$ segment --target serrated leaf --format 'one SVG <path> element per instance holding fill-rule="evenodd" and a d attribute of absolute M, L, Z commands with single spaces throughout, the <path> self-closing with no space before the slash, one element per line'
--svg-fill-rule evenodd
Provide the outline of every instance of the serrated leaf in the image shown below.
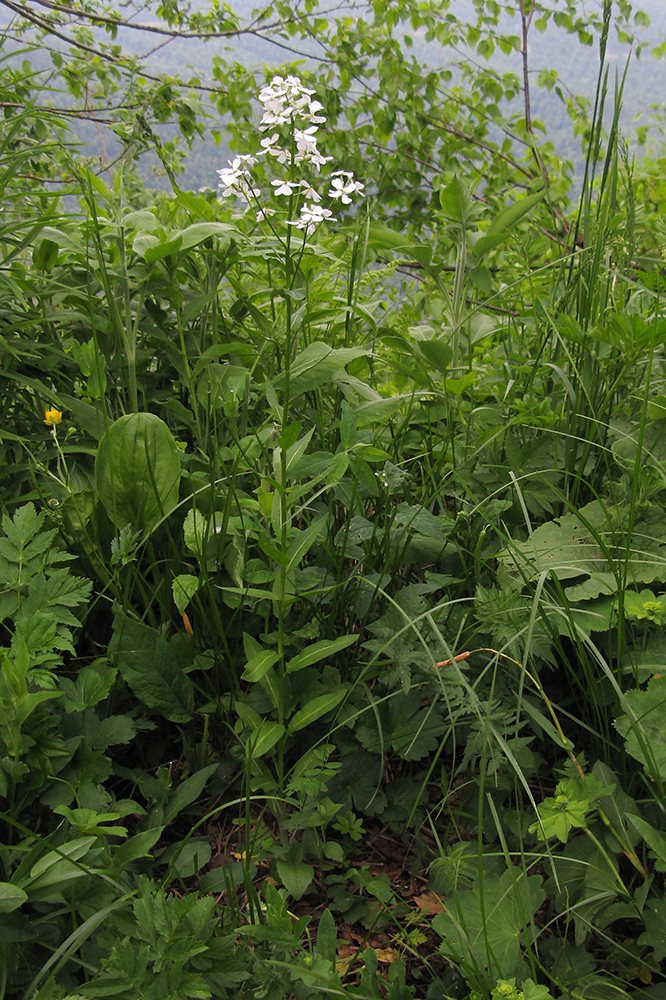
<path fill-rule="evenodd" d="M 98 726 L 90 736 L 90 746 L 94 749 L 104 750 L 111 746 L 129 743 L 136 734 L 136 727 L 134 721 L 127 716 L 112 715 L 100 721 Z"/>
<path fill-rule="evenodd" d="M 646 929 L 638 939 L 638 944 L 645 947 L 650 947 L 654 949 L 654 959 L 659 963 L 666 957 L 666 897 L 651 902 L 642 913 Z"/>
<path fill-rule="evenodd" d="M 625 739 L 626 751 L 643 764 L 649 775 L 656 771 L 662 780 L 666 782 L 666 675 L 655 675 L 649 682 L 646 690 L 636 690 L 628 692 L 625 696 L 628 711 L 615 721 L 615 727 Z"/>
<path fill-rule="evenodd" d="M 172 585 L 172 595 L 177 608 L 180 614 L 183 615 L 200 586 L 200 578 L 189 574 L 181 574 L 173 578 Z"/>
<path fill-rule="evenodd" d="M 575 777 L 567 778 L 557 784 L 554 797 L 548 797 L 538 805 L 540 821 L 532 824 L 528 829 L 545 839 L 555 836 L 563 843 L 567 841 L 570 831 L 575 828 L 585 828 L 587 824 L 586 818 L 588 813 L 596 807 L 600 797 L 610 794 L 613 786 L 606 786 L 596 774 L 588 774 L 584 780 Z"/>
<path fill-rule="evenodd" d="M 606 515 L 601 503 L 595 501 L 583 508 L 579 514 L 568 514 L 538 527 L 526 542 L 514 541 L 509 549 L 504 549 L 499 555 L 501 578 L 508 584 L 515 587 L 522 587 L 524 583 L 537 579 L 544 572 L 551 573 L 561 581 L 581 576 L 607 572 L 607 563 L 592 532 L 597 534 L 606 521 Z M 578 593 L 574 599 L 581 599 Z"/>
<path fill-rule="evenodd" d="M 109 657 L 117 667 L 122 677 L 140 699 L 150 708 L 157 710 L 167 719 L 174 722 L 189 722 L 193 715 L 194 695 L 192 682 L 179 665 L 169 644 L 161 633 L 141 623 L 129 620 L 118 607 L 115 612 L 113 636 L 109 645 Z"/>
<path fill-rule="evenodd" d="M 528 940 L 533 940 L 534 932 L 532 917 L 545 898 L 539 876 L 527 876 L 521 871 L 505 871 L 502 875 L 484 875 L 482 884 L 477 880 L 472 890 L 460 890 L 447 899 L 447 911 L 434 916 L 432 927 L 443 938 L 439 950 L 454 962 L 473 962 L 489 970 L 492 980 L 509 978 L 518 974 L 521 966 L 521 946 Z"/>
<path fill-rule="evenodd" d="M 405 694 L 395 693 L 388 703 L 384 702 L 379 706 L 377 716 L 366 713 L 365 719 L 357 724 L 356 733 L 362 745 L 370 752 L 379 753 L 390 747 L 406 760 L 419 760 L 436 749 L 439 737 L 444 733 L 446 725 L 433 704 L 424 709 L 421 708 L 421 697 L 418 691 L 413 690 Z"/>

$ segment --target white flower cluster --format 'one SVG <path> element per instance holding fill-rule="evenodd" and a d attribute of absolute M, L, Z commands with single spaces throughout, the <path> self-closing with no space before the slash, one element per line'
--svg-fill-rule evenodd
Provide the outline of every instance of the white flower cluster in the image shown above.
<path fill-rule="evenodd" d="M 327 119 L 319 114 L 324 105 L 313 99 L 314 91 L 304 87 L 299 78 L 291 75 L 284 78 L 277 75 L 258 95 L 265 111 L 259 125 L 263 131 L 274 128 L 282 129 L 263 138 L 257 156 L 270 155 L 279 163 L 288 165 L 293 176 L 295 164 L 306 163 L 318 173 L 324 165 L 333 158 L 321 155 L 317 145 L 318 126 Z M 289 179 L 271 181 L 274 196 L 291 197 L 298 192 L 306 199 L 300 210 L 300 218 L 286 223 L 311 235 L 321 223 L 331 218 L 334 213 L 318 204 L 322 199 L 307 179 Z M 248 201 L 258 200 L 261 193 L 253 184 L 250 168 L 257 160 L 255 156 L 236 156 L 227 167 L 218 171 L 223 197 L 236 196 Z M 362 193 L 364 185 L 355 180 L 351 171 L 336 171 L 331 176 L 329 196 L 345 205 L 351 204 L 353 196 Z M 257 207 L 257 220 L 262 221 L 274 213 L 274 209 Z"/>
<path fill-rule="evenodd" d="M 217 170 L 220 180 L 218 187 L 222 190 L 222 197 L 236 196 L 249 202 L 252 197 L 257 198 L 261 194 L 260 190 L 253 187 L 251 174 L 248 168 L 256 162 L 256 158 L 250 155 L 240 155 L 228 161 L 228 168 Z"/>

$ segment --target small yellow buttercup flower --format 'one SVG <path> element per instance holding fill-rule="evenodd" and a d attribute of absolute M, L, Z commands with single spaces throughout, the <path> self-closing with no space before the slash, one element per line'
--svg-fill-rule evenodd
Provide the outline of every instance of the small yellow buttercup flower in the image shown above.
<path fill-rule="evenodd" d="M 44 423 L 49 426 L 53 426 L 59 424 L 62 419 L 62 412 L 56 409 L 50 409 L 45 411 L 45 416 Z"/>

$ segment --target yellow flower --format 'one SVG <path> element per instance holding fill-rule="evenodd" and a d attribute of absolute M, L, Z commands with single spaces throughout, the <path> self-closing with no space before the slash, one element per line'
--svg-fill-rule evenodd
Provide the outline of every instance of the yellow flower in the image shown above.
<path fill-rule="evenodd" d="M 45 416 L 44 423 L 49 426 L 53 426 L 59 424 L 62 418 L 62 412 L 56 409 L 50 409 L 45 411 Z"/>

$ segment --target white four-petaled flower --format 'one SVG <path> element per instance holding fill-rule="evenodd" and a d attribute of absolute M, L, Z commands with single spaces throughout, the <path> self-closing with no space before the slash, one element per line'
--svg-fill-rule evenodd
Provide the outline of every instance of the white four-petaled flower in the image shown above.
<path fill-rule="evenodd" d="M 323 110 L 323 105 L 312 98 L 314 91 L 305 87 L 298 77 L 290 75 L 284 78 L 276 75 L 258 94 L 264 110 L 260 126 L 261 130 L 290 125 L 292 129 L 290 136 L 282 129 L 262 138 L 258 156 L 269 155 L 276 158 L 278 163 L 291 165 L 306 161 L 317 173 L 332 157 L 322 156 L 317 145 L 318 126 L 327 119 L 318 113 Z M 299 219 L 287 223 L 311 235 L 321 223 L 331 218 L 333 214 L 330 210 L 320 207 L 321 196 L 306 179 L 297 180 L 271 180 L 272 192 L 277 196 L 292 196 L 299 191 L 306 202 L 301 207 Z M 260 197 L 260 191 L 254 187 L 250 167 L 258 161 L 252 156 L 240 155 L 228 161 L 228 167 L 218 170 L 223 198 L 233 195 L 249 201 Z M 355 180 L 351 171 L 336 171 L 331 176 L 329 196 L 346 205 L 351 204 L 353 196 L 363 191 L 364 185 Z M 258 207 L 256 214 L 257 221 L 262 221 L 275 213 L 272 208 Z"/>
<path fill-rule="evenodd" d="M 291 196 L 296 189 L 300 188 L 301 182 L 294 182 L 279 180 L 272 180 L 271 184 L 274 188 L 274 194 L 278 196 L 282 195 Z"/>
<path fill-rule="evenodd" d="M 365 186 L 361 183 L 354 180 L 352 171 L 337 171 L 330 175 L 334 178 L 331 183 L 331 188 L 328 193 L 331 198 L 340 199 L 343 204 L 350 204 L 352 200 L 352 196 L 362 191 Z"/>
<path fill-rule="evenodd" d="M 304 229 L 307 235 L 311 235 L 321 223 L 332 217 L 332 212 L 318 205 L 306 203 L 301 209 L 301 214 L 298 220 L 288 222 L 287 224 L 292 225 L 299 229 Z"/>
<path fill-rule="evenodd" d="M 228 160 L 228 167 L 217 171 L 220 179 L 219 186 L 222 190 L 222 197 L 234 195 L 248 200 L 252 197 L 257 197 L 261 194 L 258 189 L 252 187 L 251 182 L 252 178 L 248 167 L 256 162 L 255 157 L 248 155 L 239 155 L 232 160 Z"/>

